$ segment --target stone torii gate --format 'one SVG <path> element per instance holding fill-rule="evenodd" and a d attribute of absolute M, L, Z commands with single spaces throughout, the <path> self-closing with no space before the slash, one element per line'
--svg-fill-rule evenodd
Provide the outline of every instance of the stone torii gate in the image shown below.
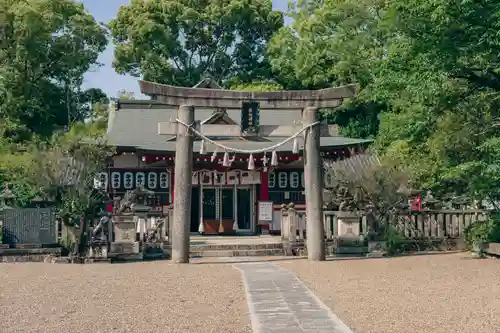
<path fill-rule="evenodd" d="M 307 225 L 307 249 L 309 260 L 316 261 L 325 260 L 323 217 L 323 166 L 320 154 L 320 137 L 338 136 L 337 126 L 333 125 L 320 124 L 318 120 L 318 109 L 338 107 L 345 98 L 354 97 L 357 87 L 353 85 L 317 90 L 264 92 L 245 92 L 216 89 L 190 88 L 165 85 L 144 81 L 140 81 L 141 92 L 166 105 L 178 107 L 177 119 L 167 122 L 161 122 L 158 126 L 158 135 L 176 135 L 175 172 L 174 194 L 175 192 L 172 233 L 172 261 L 176 263 L 189 263 L 189 231 L 191 216 L 191 195 L 193 164 L 193 143 L 195 135 L 203 137 L 217 136 L 234 137 L 256 136 L 267 137 L 290 137 L 297 136 L 297 125 L 257 125 L 255 130 L 249 133 L 239 125 L 228 125 L 202 124 L 194 120 L 195 107 L 221 109 L 242 109 L 243 103 L 258 103 L 261 110 L 271 109 L 292 110 L 302 109 L 302 121 L 304 137 L 304 170 Z"/>

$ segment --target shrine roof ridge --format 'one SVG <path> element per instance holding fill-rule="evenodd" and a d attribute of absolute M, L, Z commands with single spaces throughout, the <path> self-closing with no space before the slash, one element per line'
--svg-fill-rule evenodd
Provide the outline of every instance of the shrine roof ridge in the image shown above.
<path fill-rule="evenodd" d="M 357 85 L 353 84 L 337 87 L 329 88 L 318 90 L 289 90 L 269 92 L 252 92 L 199 88 L 180 87 L 140 80 L 139 84 L 142 93 L 154 97 L 155 100 L 167 105 L 189 105 L 197 107 L 212 107 L 235 108 L 241 108 L 241 103 L 245 101 L 254 101 L 259 103 L 262 109 L 270 108 L 291 109 L 303 108 L 311 106 L 321 108 L 339 106 L 345 98 L 355 97 L 357 89 Z"/>

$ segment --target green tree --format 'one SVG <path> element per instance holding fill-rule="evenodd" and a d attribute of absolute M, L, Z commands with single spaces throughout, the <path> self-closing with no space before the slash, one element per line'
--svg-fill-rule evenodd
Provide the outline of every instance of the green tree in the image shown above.
<path fill-rule="evenodd" d="M 339 111 L 326 110 L 324 115 L 329 122 L 339 124 L 343 135 L 357 137 L 373 137 L 378 131 L 378 114 L 385 106 L 383 102 L 373 101 L 365 91 L 369 85 L 373 83 L 373 69 L 382 61 L 384 53 L 384 39 L 378 31 L 378 14 L 383 8 L 383 4 L 375 0 L 354 1 L 350 0 L 333 1 L 325 0 L 301 0 L 291 6 L 287 14 L 294 19 L 292 26 L 283 27 L 270 41 L 267 51 L 273 69 L 276 73 L 278 82 L 288 89 L 317 89 L 353 83 L 359 84 L 361 90 L 357 98 L 345 102 Z"/>
<path fill-rule="evenodd" d="M 244 83 L 271 77 L 269 64 L 263 56 L 267 42 L 271 37 L 283 24 L 283 13 L 272 10 L 272 0 L 203 0 L 199 1 L 185 0 L 132 0 L 129 5 L 121 7 L 116 18 L 108 24 L 116 47 L 114 65 L 117 72 L 130 74 L 134 76 L 142 76 L 145 80 L 181 86 L 193 86 L 206 76 L 210 76 L 219 82 L 224 83 L 229 80 Z"/>
<path fill-rule="evenodd" d="M 500 4 L 495 1 L 467 1 L 458 6 L 452 1 L 447 0 L 437 3 L 430 1 L 419 2 L 407 0 L 391 3 L 380 20 L 389 38 L 386 57 L 376 74 L 376 80 L 372 87 L 372 97 L 385 100 L 390 106 L 390 111 L 382 115 L 378 146 L 386 155 L 412 167 L 414 176 L 422 186 L 446 192 L 465 193 L 473 198 L 500 197 L 496 192 L 496 180 L 500 175 L 495 173 L 498 156 L 492 147 L 498 140 L 500 132 L 496 125 L 498 116 L 500 79 L 497 59 L 500 52 L 500 37 L 497 32 L 500 22 Z"/>
<path fill-rule="evenodd" d="M 344 104 L 343 108 L 334 115 L 327 115 L 330 121 L 342 124 L 343 134 L 363 136 L 377 134 L 376 148 L 385 159 L 408 167 L 414 185 L 447 193 L 465 194 L 478 199 L 499 198 L 497 180 L 500 176 L 497 170 L 498 155 L 494 147 L 499 142 L 500 130 L 498 123 L 500 69 L 498 65 L 500 50 L 500 3 L 492 0 L 463 2 L 458 6 L 455 1 L 405 0 L 389 2 L 374 0 L 313 0 L 297 2 L 288 13 L 296 20 L 291 27 L 284 27 L 273 37 L 268 48 L 270 62 L 279 75 L 279 81 L 287 88 L 318 88 L 355 82 L 361 87 L 357 98 Z"/>
<path fill-rule="evenodd" d="M 241 91 L 265 92 L 267 92 L 283 90 L 282 86 L 274 82 L 256 81 L 257 82 L 253 82 L 246 84 L 236 84 L 232 86 L 231 87 L 232 90 Z"/>
<path fill-rule="evenodd" d="M 86 228 L 85 223 L 96 216 L 97 212 L 103 208 L 103 203 L 109 199 L 104 190 L 94 186 L 94 181 L 97 173 L 105 169 L 110 157 L 114 152 L 113 148 L 108 146 L 103 139 L 99 140 L 95 128 L 90 124 L 85 125 L 79 124 L 64 133 L 57 133 L 48 141 L 31 147 L 29 153 L 32 159 L 30 168 L 25 174 L 26 179 L 33 190 L 38 192 L 41 196 L 49 199 L 55 203 L 58 217 L 61 218 L 70 235 L 69 240 L 71 244 L 64 244 L 80 255 L 84 250 L 83 241 Z"/>
<path fill-rule="evenodd" d="M 128 91 L 124 89 L 121 89 L 118 93 L 118 99 L 127 100 L 134 100 L 136 99 L 135 94 L 134 92 Z"/>
<path fill-rule="evenodd" d="M 97 64 L 98 55 L 104 50 L 107 43 L 105 31 L 85 9 L 82 5 L 69 0 L 0 0 L 0 114 L 4 135 L 18 140 L 28 140 L 33 133 L 49 137 L 55 129 L 68 125 L 68 121 L 81 121 L 87 117 L 89 109 L 81 106 L 87 104 L 90 96 L 95 95 L 96 91 L 84 92 L 80 89 L 84 73 Z"/>

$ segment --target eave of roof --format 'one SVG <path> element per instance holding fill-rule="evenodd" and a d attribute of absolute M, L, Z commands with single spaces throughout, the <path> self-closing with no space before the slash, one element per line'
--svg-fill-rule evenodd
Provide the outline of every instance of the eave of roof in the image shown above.
<path fill-rule="evenodd" d="M 176 148 L 176 141 L 148 142 L 137 143 L 132 141 L 124 142 L 113 141 L 112 138 L 108 138 L 108 143 L 117 147 L 132 148 L 137 150 L 163 152 L 175 152 Z M 369 145 L 374 140 L 366 139 L 357 139 L 342 137 L 328 137 L 326 138 L 321 138 L 321 150 L 326 150 L 340 148 L 344 148 Z M 254 150 L 269 147 L 285 139 L 286 138 L 271 138 L 274 139 L 267 142 L 257 142 L 240 140 L 238 141 L 220 141 L 220 143 L 228 147 L 241 150 Z M 279 152 L 288 151 L 292 151 L 293 147 L 293 142 L 289 142 L 274 150 Z M 193 144 L 193 151 L 200 151 L 201 142 L 196 140 Z M 208 152 L 215 152 L 215 145 L 207 145 L 205 151 Z"/>
<path fill-rule="evenodd" d="M 157 134 L 159 122 L 166 121 L 171 117 L 171 113 L 163 110 L 165 106 L 161 104 L 162 108 L 151 110 L 144 105 L 144 101 L 140 101 L 126 100 L 129 105 L 136 105 L 139 107 L 128 108 L 124 110 L 113 112 L 109 119 L 107 135 L 108 144 L 118 147 L 127 147 L 142 150 L 164 152 L 175 151 L 176 142 L 171 137 Z M 338 147 L 348 147 L 360 145 L 366 145 L 372 142 L 372 140 L 358 139 L 339 137 L 327 137 L 321 139 L 321 146 L 328 149 Z M 223 141 L 224 144 L 240 149 L 248 150 L 265 148 L 284 140 L 285 138 L 275 138 L 265 138 L 269 141 L 259 142 L 251 142 L 243 140 L 229 141 Z M 288 142 L 277 151 L 291 151 L 293 146 L 293 142 Z M 195 142 L 195 151 L 199 149 L 199 142 Z M 277 110 L 275 118 L 281 113 Z M 157 104 L 155 101 L 146 101 L 154 103 L 151 105 Z"/>

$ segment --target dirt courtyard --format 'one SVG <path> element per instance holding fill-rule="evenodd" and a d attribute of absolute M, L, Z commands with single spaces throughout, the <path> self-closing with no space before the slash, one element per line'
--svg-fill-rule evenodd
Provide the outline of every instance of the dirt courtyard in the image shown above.
<path fill-rule="evenodd" d="M 168 261 L 121 264 L 106 264 L 80 265 L 27 263 L 19 264 L 0 264 L 0 332 L 5 333 L 24 332 L 50 333 L 71 332 L 114 332 L 123 333 L 127 332 L 170 333 L 184 332 L 188 333 L 251 333 L 251 327 L 241 274 L 229 265 L 172 265 Z"/>
<path fill-rule="evenodd" d="M 344 260 L 311 263 L 305 260 L 284 262 L 279 265 L 295 272 L 303 282 L 355 332 L 364 333 L 477 333 L 500 333 L 500 260 L 488 259 L 471 259 L 471 255 L 465 253 L 414 256 L 384 259 Z"/>
<path fill-rule="evenodd" d="M 191 265 L 172 265 L 169 261 L 120 264 L 75 265 L 26 263 L 0 265 L 0 333 L 32 332 L 46 333 L 73 332 L 121 332 L 252 333 L 249 315 L 241 273 L 228 262 L 214 258 L 209 260 L 195 259 Z M 458 253 L 383 259 L 341 259 L 317 263 L 291 258 L 257 258 L 291 270 L 356 333 L 477 333 L 500 333 L 500 260 L 478 260 L 465 253 Z"/>

